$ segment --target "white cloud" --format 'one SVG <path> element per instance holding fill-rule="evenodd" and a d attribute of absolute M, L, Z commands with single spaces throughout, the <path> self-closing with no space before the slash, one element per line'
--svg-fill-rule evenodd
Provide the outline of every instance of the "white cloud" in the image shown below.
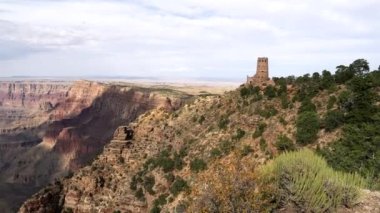
<path fill-rule="evenodd" d="M 302 74 L 311 71 L 319 71 L 325 68 L 333 69 L 337 64 L 346 63 L 357 58 L 366 58 L 374 63 L 379 63 L 379 51 L 375 48 L 380 46 L 379 14 L 376 10 L 380 5 L 377 1 L 363 0 L 358 3 L 353 1 L 337 0 L 332 1 L 324 0 L 318 2 L 309 0 L 272 1 L 230 0 L 221 1 L 201 0 L 170 0 L 84 1 L 53 1 L 45 0 L 37 1 L 16 0 L 0 2 L 0 44 L 7 43 L 6 48 L 0 51 L 0 75 L 44 75 L 48 74 L 61 75 L 124 75 L 210 76 L 231 77 L 244 79 L 245 75 L 254 73 L 256 57 L 264 55 L 270 57 L 272 75 Z"/>

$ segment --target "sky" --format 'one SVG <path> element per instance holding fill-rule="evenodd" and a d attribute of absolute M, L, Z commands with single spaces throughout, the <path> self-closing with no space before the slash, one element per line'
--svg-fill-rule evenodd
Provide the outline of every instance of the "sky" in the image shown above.
<path fill-rule="evenodd" d="M 377 69 L 380 63 L 380 0 L 275 0 L 106 0 L 0 0 L 0 76 L 135 76 L 181 78 L 203 78 L 242 79 L 255 73 L 257 57 L 264 56 L 269 57 L 269 70 L 271 76 L 302 75 L 306 73 L 320 72 L 325 69 L 334 71 L 337 65 L 350 63 L 357 58 L 367 59 L 372 69 Z"/>

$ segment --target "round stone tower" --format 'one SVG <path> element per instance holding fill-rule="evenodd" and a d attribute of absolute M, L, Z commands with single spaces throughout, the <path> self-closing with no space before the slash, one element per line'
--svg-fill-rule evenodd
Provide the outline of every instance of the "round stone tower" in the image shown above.
<path fill-rule="evenodd" d="M 246 84 L 263 87 L 270 85 L 274 85 L 274 83 L 269 77 L 268 62 L 268 58 L 266 57 L 259 57 L 257 61 L 257 65 L 256 74 L 252 77 L 247 76 L 247 82 Z"/>
<path fill-rule="evenodd" d="M 258 80 L 265 81 L 269 80 L 268 63 L 268 58 L 266 57 L 259 57 L 257 61 L 257 68 L 256 73 L 254 77 L 255 78 Z"/>

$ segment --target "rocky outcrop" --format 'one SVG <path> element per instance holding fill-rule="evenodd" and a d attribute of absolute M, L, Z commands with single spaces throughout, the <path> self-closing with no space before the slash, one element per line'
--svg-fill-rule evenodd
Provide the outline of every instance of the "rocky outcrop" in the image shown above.
<path fill-rule="evenodd" d="M 61 195 L 62 187 L 61 182 L 57 182 L 53 184 L 48 186 L 43 190 L 44 194 L 41 196 L 33 196 L 31 200 L 26 203 L 26 205 L 23 205 L 21 209 L 20 208 L 20 212 L 44 212 L 48 213 L 61 212 L 62 208 L 61 207 L 63 203 L 64 199 L 65 198 Z"/>
<path fill-rule="evenodd" d="M 91 165 L 82 169 L 70 179 L 62 180 L 62 188 L 60 193 L 56 193 L 57 187 L 48 187 L 43 190 L 24 203 L 19 212 L 30 212 L 37 209 L 42 212 L 46 212 L 51 205 L 56 205 L 56 211 L 91 212 L 112 212 L 117 209 L 122 212 L 147 212 L 148 206 L 146 201 L 137 199 L 129 186 L 130 181 L 135 171 L 143 165 L 141 160 L 156 153 L 160 150 L 160 144 L 150 142 L 156 140 L 157 135 L 163 129 L 159 128 L 153 129 L 145 125 L 131 124 L 134 131 L 134 135 L 132 139 L 127 137 L 127 126 L 121 126 L 117 128 L 110 143 L 105 146 L 103 152 Z M 48 205 L 42 201 L 46 194 L 55 194 L 55 200 L 64 197 L 64 201 Z M 151 123 L 156 122 L 155 116 L 152 116 Z M 150 133 L 151 137 L 145 137 Z"/>

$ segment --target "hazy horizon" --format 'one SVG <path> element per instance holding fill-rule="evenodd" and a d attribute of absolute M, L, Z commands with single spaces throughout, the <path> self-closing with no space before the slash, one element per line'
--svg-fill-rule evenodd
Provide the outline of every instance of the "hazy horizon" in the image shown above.
<path fill-rule="evenodd" d="M 306 73 L 319 72 L 325 69 L 334 72 L 337 65 L 350 63 L 357 58 L 367 59 L 372 69 L 377 69 L 380 63 L 380 53 L 378 49 L 380 45 L 380 15 L 377 10 L 380 6 L 380 2 L 375 0 L 352 1 L 344 0 L 325 0 L 316 2 L 311 0 L 269 1 L 230 0 L 224 1 L 190 0 L 179 1 L 169 0 L 154 1 L 116 0 L 105 1 L 95 0 L 65 0 L 61 1 L 45 0 L 32 1 L 26 0 L 0 0 L 0 77 L 20 76 L 130 76 L 175 78 L 207 78 L 244 80 L 246 76 L 255 74 L 257 57 L 264 56 L 269 57 L 269 70 L 271 76 L 302 75 Z"/>

